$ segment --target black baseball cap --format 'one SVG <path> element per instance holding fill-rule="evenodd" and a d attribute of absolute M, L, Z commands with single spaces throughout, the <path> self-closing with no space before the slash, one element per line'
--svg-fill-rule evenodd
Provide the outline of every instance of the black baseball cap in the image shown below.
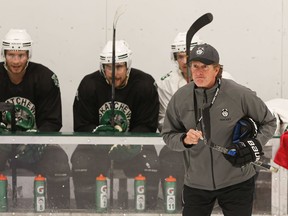
<path fill-rule="evenodd" d="M 188 61 L 189 63 L 192 61 L 199 61 L 207 65 L 215 64 L 219 64 L 219 55 L 217 51 L 214 47 L 210 45 L 205 43 L 205 44 L 196 45 L 192 50 L 190 53 L 189 59 Z"/>

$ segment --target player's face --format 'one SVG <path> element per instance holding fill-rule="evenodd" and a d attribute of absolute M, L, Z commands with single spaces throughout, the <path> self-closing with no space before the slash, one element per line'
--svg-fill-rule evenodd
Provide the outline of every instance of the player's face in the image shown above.
<path fill-rule="evenodd" d="M 220 66 L 218 65 L 206 65 L 199 61 L 192 61 L 190 68 L 192 75 L 193 80 L 194 82 L 198 87 L 209 88 L 213 87 L 216 81 L 216 77 L 220 69 Z"/>
<path fill-rule="evenodd" d="M 177 61 L 179 66 L 179 68 L 184 75 L 184 77 L 187 77 L 187 66 L 186 61 L 187 61 L 186 57 L 186 53 L 184 52 L 180 52 L 176 54 Z"/>
<path fill-rule="evenodd" d="M 24 70 L 27 64 L 28 58 L 28 51 L 18 50 L 20 51 L 11 50 L 7 50 L 5 54 L 6 64 L 8 70 L 12 75 L 14 74 L 16 75 L 21 73 L 25 71 Z"/>
<path fill-rule="evenodd" d="M 126 63 L 116 63 L 115 68 L 115 88 L 121 88 L 125 86 L 127 81 L 127 70 Z M 106 78 L 111 86 L 112 82 L 112 64 L 105 64 L 104 67 Z"/>

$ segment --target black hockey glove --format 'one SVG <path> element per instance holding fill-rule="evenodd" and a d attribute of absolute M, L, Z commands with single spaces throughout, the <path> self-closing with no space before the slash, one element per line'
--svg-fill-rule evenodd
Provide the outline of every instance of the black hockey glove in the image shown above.
<path fill-rule="evenodd" d="M 116 125 L 114 127 L 111 125 L 99 125 L 94 129 L 93 129 L 92 133 L 99 132 L 121 132 L 123 131 L 121 127 L 122 126 Z"/>
<path fill-rule="evenodd" d="M 260 143 L 256 139 L 252 138 L 247 138 L 235 144 L 232 144 L 229 146 L 227 148 L 231 154 L 224 154 L 224 156 L 233 166 L 237 167 L 241 167 L 251 162 L 254 162 L 259 160 L 261 155 L 263 155 L 262 151 L 262 147 Z M 234 155 L 231 153 L 235 153 Z"/>
<path fill-rule="evenodd" d="M 0 122 L 0 134 L 1 132 L 5 132 L 10 131 L 6 128 L 8 127 L 2 122 Z"/>

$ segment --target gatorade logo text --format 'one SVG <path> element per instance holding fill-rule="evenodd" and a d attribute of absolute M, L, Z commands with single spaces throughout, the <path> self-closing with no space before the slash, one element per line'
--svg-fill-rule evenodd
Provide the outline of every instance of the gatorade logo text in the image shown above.
<path fill-rule="evenodd" d="M 136 210 L 144 210 L 145 208 L 145 195 L 137 195 L 136 198 Z"/>
<path fill-rule="evenodd" d="M 45 198 L 43 197 L 38 197 L 36 198 L 36 202 L 37 206 L 36 204 L 36 210 L 37 212 L 41 212 L 45 211 Z"/>
<path fill-rule="evenodd" d="M 168 205 L 166 207 L 168 211 L 175 211 L 176 209 L 176 203 L 175 196 L 167 196 L 167 201 L 166 205 Z"/>

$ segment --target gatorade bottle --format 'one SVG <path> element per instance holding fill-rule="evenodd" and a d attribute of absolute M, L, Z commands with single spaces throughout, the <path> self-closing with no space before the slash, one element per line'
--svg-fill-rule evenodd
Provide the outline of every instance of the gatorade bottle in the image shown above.
<path fill-rule="evenodd" d="M 145 193 L 146 189 L 145 188 L 145 184 L 146 178 L 140 174 L 134 178 L 134 184 L 135 202 L 135 207 L 136 211 L 140 212 L 145 210 Z"/>
<path fill-rule="evenodd" d="M 35 212 L 43 212 L 45 211 L 46 195 L 46 178 L 40 175 L 39 175 L 34 178 L 34 208 Z"/>
<path fill-rule="evenodd" d="M 176 178 L 169 176 L 169 177 L 165 179 L 164 187 L 165 193 L 165 212 L 168 213 L 175 213 L 176 209 Z"/>
<path fill-rule="evenodd" d="M 108 195 L 107 186 L 107 178 L 101 174 L 97 177 L 96 178 L 96 212 L 106 212 L 107 210 Z"/>
<path fill-rule="evenodd" d="M 7 190 L 7 177 L 5 175 L 1 174 L 0 175 L 0 212 L 6 212 L 8 211 L 8 207 Z"/>

